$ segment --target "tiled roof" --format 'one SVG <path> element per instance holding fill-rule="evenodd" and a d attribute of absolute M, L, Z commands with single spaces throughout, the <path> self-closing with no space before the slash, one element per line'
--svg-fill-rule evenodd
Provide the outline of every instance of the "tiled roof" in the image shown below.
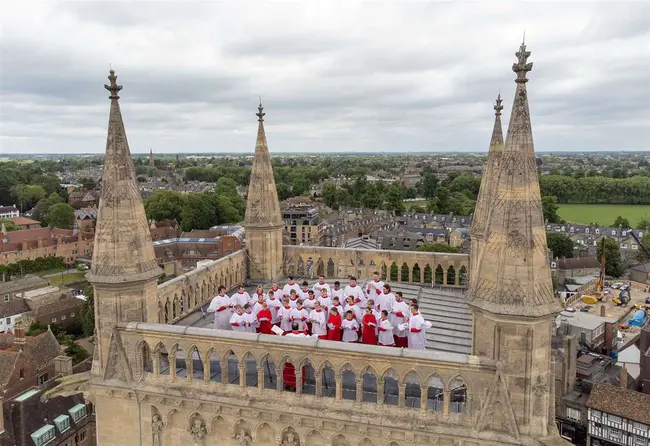
<path fill-rule="evenodd" d="M 6 213 L 7 212 L 16 212 L 19 210 L 14 206 L 0 206 L 0 212 Z"/>
<path fill-rule="evenodd" d="M 568 270 L 574 269 L 595 268 L 600 268 L 600 263 L 596 257 L 580 257 L 578 258 L 566 258 L 558 260 L 557 265 L 557 269 Z"/>
<path fill-rule="evenodd" d="M 29 312 L 31 309 L 28 304 L 26 300 L 22 298 L 16 298 L 6 302 L 0 303 L 0 317 L 4 318 L 13 316 Z"/>
<path fill-rule="evenodd" d="M 11 334 L 0 334 L 0 354 L 4 355 L 0 362 L 9 362 L 11 366 L 4 364 L 0 369 L 0 382 L 4 385 L 9 378 L 13 365 L 20 354 L 23 354 L 29 366 L 29 370 L 36 374 L 41 370 L 46 368 L 51 364 L 55 357 L 63 354 L 63 349 L 59 344 L 51 330 L 48 330 L 36 336 L 28 336 L 25 338 L 26 342 L 21 353 L 17 347 L 13 343 L 15 337 Z M 2 375 L 2 373 L 6 373 L 10 366 L 9 375 Z M 9 355 L 6 353 L 13 353 L 16 355 Z"/>
<path fill-rule="evenodd" d="M 10 351 L 0 350 L 0 386 L 4 387 L 8 381 L 14 369 L 15 363 L 21 353 Z"/>
<path fill-rule="evenodd" d="M 2 293 L 14 293 L 19 292 L 25 290 L 29 290 L 44 287 L 48 285 L 47 280 L 37 276 L 25 276 L 25 277 L 2 283 Z"/>
<path fill-rule="evenodd" d="M 46 304 L 40 306 L 36 308 L 35 315 L 37 317 L 50 314 L 56 313 L 61 311 L 74 309 L 82 307 L 85 301 L 72 297 L 74 298 L 65 298 Z"/>
<path fill-rule="evenodd" d="M 12 220 L 14 224 L 19 225 L 25 225 L 40 224 L 40 222 L 26 217 L 14 217 L 10 219 Z"/>
<path fill-rule="evenodd" d="M 587 407 L 649 425 L 650 425 L 650 396 L 642 393 L 603 383 L 594 383 L 589 399 L 587 402 Z"/>

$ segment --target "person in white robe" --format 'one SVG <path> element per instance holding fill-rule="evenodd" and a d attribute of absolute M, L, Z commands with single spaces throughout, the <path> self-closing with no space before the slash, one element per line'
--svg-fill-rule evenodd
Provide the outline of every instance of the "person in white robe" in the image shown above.
<path fill-rule="evenodd" d="M 316 301 L 315 305 L 313 310 L 311 310 L 309 318 L 311 322 L 311 334 L 319 336 L 322 339 L 326 338 L 327 334 L 327 323 L 326 314 L 321 307 L 320 302 Z"/>
<path fill-rule="evenodd" d="M 395 297 L 391 289 L 390 285 L 386 284 L 383 287 L 382 293 L 378 295 L 375 300 L 377 308 L 379 311 L 383 310 L 387 310 L 390 315 L 393 310 L 393 305 L 395 301 Z"/>
<path fill-rule="evenodd" d="M 259 324 L 257 318 L 256 314 L 254 314 L 249 303 L 244 306 L 243 318 L 245 323 L 245 331 L 248 332 L 255 333 L 258 325 Z"/>
<path fill-rule="evenodd" d="M 360 324 L 361 324 L 361 320 L 363 316 L 363 310 L 355 304 L 353 296 L 349 296 L 346 301 L 346 304 L 344 308 L 344 314 L 350 311 L 354 314 L 354 319 Z"/>
<path fill-rule="evenodd" d="M 265 304 L 266 302 L 266 297 L 263 295 L 257 295 L 258 299 L 252 306 L 252 312 L 257 316 L 260 311 L 262 310 L 264 302 Z"/>
<path fill-rule="evenodd" d="M 265 294 L 262 286 L 258 286 L 255 293 L 251 296 L 251 300 L 248 302 L 250 303 L 252 307 L 259 301 L 259 297 L 262 296 L 264 300 L 266 299 L 266 295 Z"/>
<path fill-rule="evenodd" d="M 219 294 L 213 298 L 206 311 L 215 313 L 213 327 L 215 329 L 232 330 L 232 326 L 230 324 L 230 318 L 232 314 L 230 299 L 225 293 L 225 286 L 219 286 L 218 292 Z"/>
<path fill-rule="evenodd" d="M 289 294 L 289 303 L 292 308 L 292 309 L 296 308 L 299 297 L 295 290 L 292 289 Z"/>
<path fill-rule="evenodd" d="M 348 296 L 344 296 L 344 290 L 340 287 L 340 283 L 339 281 L 335 281 L 334 286 L 331 290 L 330 292 L 330 296 L 333 300 L 334 297 L 339 297 L 339 299 L 343 299 Z"/>
<path fill-rule="evenodd" d="M 390 322 L 395 327 L 393 332 L 395 345 L 398 347 L 408 347 L 408 332 L 405 330 L 400 330 L 398 326 L 403 326 L 408 322 L 411 312 L 409 306 L 402 298 L 402 292 L 395 292 L 395 301 L 393 305 L 392 311 L 389 315 Z"/>
<path fill-rule="evenodd" d="M 318 298 L 319 302 L 321 303 L 321 307 L 322 307 L 324 311 L 328 311 L 328 310 L 332 304 L 332 300 L 331 299 L 328 295 L 328 289 L 323 288 L 322 290 L 321 288 L 321 293 L 320 298 Z"/>
<path fill-rule="evenodd" d="M 315 304 L 320 301 L 316 298 L 314 293 L 313 290 L 309 290 L 307 294 L 307 298 L 303 299 L 303 306 L 309 311 L 313 310 L 315 308 Z"/>
<path fill-rule="evenodd" d="M 407 324 L 408 330 L 408 349 L 419 349 L 424 350 L 426 347 L 426 328 L 431 327 L 431 323 L 425 321 L 416 305 L 412 305 L 411 308 L 411 315 Z"/>
<path fill-rule="evenodd" d="M 294 282 L 293 277 L 289 275 L 288 279 L 288 283 L 284 285 L 283 290 L 282 288 L 283 293 L 287 296 L 289 296 L 291 292 L 291 290 L 294 290 L 299 297 L 302 291 L 298 283 Z"/>
<path fill-rule="evenodd" d="M 229 322 L 232 327 L 232 331 L 242 332 L 246 332 L 246 322 L 242 307 L 238 305 L 235 307 L 235 311 L 232 315 Z"/>
<path fill-rule="evenodd" d="M 278 325 L 280 321 L 278 313 L 282 306 L 281 300 L 275 296 L 274 290 L 270 290 L 268 293 L 267 304 L 268 307 L 271 312 L 272 318 L 271 322 L 275 325 Z M 278 294 L 282 294 L 281 290 Z"/>
<path fill-rule="evenodd" d="M 248 304 L 251 299 L 249 294 L 245 290 L 244 286 L 240 286 L 237 292 L 230 297 L 233 308 L 239 305 L 243 308 L 244 305 Z"/>
<path fill-rule="evenodd" d="M 393 326 L 390 321 L 388 317 L 388 312 L 385 310 L 381 311 L 381 316 L 378 322 L 378 345 L 387 346 L 395 346 L 393 331 Z"/>
<path fill-rule="evenodd" d="M 292 309 L 288 298 L 285 298 L 282 307 L 278 311 L 278 317 L 280 321 L 280 328 L 285 331 L 290 331 L 292 326 L 292 322 L 291 318 L 292 314 Z"/>
<path fill-rule="evenodd" d="M 356 320 L 352 311 L 347 311 L 345 314 L 345 318 L 342 322 L 343 335 L 342 340 L 344 342 L 357 342 L 359 338 L 358 332 L 359 330 L 359 324 Z"/>
<path fill-rule="evenodd" d="M 356 277 L 350 277 L 350 283 L 345 287 L 344 291 L 344 295 L 347 299 L 348 296 L 353 296 L 355 304 L 359 306 L 360 308 L 365 309 L 366 305 L 367 298 L 361 286 L 357 285 L 356 281 Z"/>
<path fill-rule="evenodd" d="M 380 274 L 376 270 L 373 274 L 373 279 L 367 283 L 366 288 L 366 295 L 374 295 L 381 294 L 384 286 L 384 282 L 380 280 Z"/>
<path fill-rule="evenodd" d="M 309 318 L 309 312 L 304 308 L 301 300 L 299 299 L 296 304 L 296 307 L 291 309 L 291 317 L 292 323 L 298 323 L 298 330 L 303 332 L 307 331 L 307 322 Z"/>
<path fill-rule="evenodd" d="M 288 337 L 303 338 L 307 338 L 310 336 L 299 330 L 298 324 L 293 323 L 295 324 L 292 325 L 292 330 L 284 333 L 284 336 Z"/>
<path fill-rule="evenodd" d="M 280 289 L 277 281 L 273 281 L 272 283 L 271 290 L 272 291 L 274 292 L 274 296 L 281 301 L 285 298 L 283 297 L 288 297 L 288 295 L 285 296 L 284 292 Z"/>
<path fill-rule="evenodd" d="M 322 289 L 326 289 L 329 295 L 330 290 L 330 286 L 326 283 L 323 275 L 319 275 L 319 281 L 314 285 L 312 289 L 313 289 L 316 295 L 320 295 L 319 294 Z"/>
<path fill-rule="evenodd" d="M 309 286 L 307 281 L 303 281 L 301 285 L 301 290 L 299 294 L 300 298 L 303 299 L 303 303 L 309 296 L 309 291 L 314 291 L 309 289 Z"/>

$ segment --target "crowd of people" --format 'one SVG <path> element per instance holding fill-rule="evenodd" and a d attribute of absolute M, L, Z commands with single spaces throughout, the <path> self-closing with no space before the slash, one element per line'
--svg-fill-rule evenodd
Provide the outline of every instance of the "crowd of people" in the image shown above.
<path fill-rule="evenodd" d="M 225 287 L 221 285 L 206 311 L 214 313 L 214 328 L 217 329 L 256 333 L 272 334 L 303 338 L 315 336 L 332 341 L 355 342 L 372 345 L 391 346 L 415 349 L 424 349 L 426 345 L 425 329 L 432 326 L 420 314 L 417 299 L 405 301 L 401 292 L 393 292 L 390 285 L 381 281 L 379 273 L 375 272 L 371 281 L 367 282 L 363 290 L 354 277 L 350 277 L 349 284 L 342 288 L 337 280 L 332 289 L 323 276 L 310 288 L 307 280 L 298 285 L 291 276 L 281 290 L 277 282 L 273 282 L 271 289 L 267 293 L 260 285 L 252 297 L 242 285 L 232 296 L 227 296 Z"/>

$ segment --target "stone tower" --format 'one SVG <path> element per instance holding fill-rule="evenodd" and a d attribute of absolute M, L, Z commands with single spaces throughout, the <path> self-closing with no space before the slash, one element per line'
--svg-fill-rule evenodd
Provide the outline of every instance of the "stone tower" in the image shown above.
<path fill-rule="evenodd" d="M 485 239 L 485 229 L 486 217 L 491 206 L 492 199 L 494 194 L 494 186 L 493 181 L 497 173 L 501 156 L 503 151 L 503 139 L 501 119 L 501 113 L 503 109 L 501 97 L 499 93 L 494 107 L 495 113 L 495 119 L 486 162 L 484 166 L 484 171 L 471 228 L 471 253 L 472 251 L 470 273 L 476 269 L 476 261 L 480 257 L 479 252 L 484 245 Z"/>
<path fill-rule="evenodd" d="M 250 181 L 248 192 L 244 226 L 246 230 L 246 241 L 248 254 L 250 258 L 249 277 L 254 280 L 272 280 L 280 277 L 283 265 L 282 233 L 284 224 L 281 213 L 267 141 L 265 137 L 263 108 L 261 102 L 258 108 L 258 131 Z"/>
<path fill-rule="evenodd" d="M 123 88 L 116 83 L 117 77 L 112 69 L 108 77 L 110 84 L 104 86 L 110 93 L 111 100 L 101 192 L 95 234 L 92 266 L 86 277 L 94 289 L 94 303 L 96 327 L 96 351 L 94 356 L 93 373 L 106 375 L 109 358 L 109 350 L 115 350 L 116 323 L 121 322 L 157 322 L 157 305 L 156 301 L 157 281 L 162 272 L 156 262 L 148 224 L 137 183 L 120 109 L 118 92 Z M 118 353 L 113 352 L 111 359 Z"/>
<path fill-rule="evenodd" d="M 550 346 L 552 319 L 562 308 L 553 292 L 550 269 L 547 258 L 547 247 L 526 87 L 527 75 L 533 64 L 526 62 L 530 54 L 523 42 L 512 68 L 516 75 L 516 90 L 506 140 L 500 156 L 492 156 L 492 163 L 486 170 L 481 186 L 477 221 L 473 229 L 483 246 L 472 252 L 473 257 L 468 299 L 474 315 L 473 354 L 494 358 L 502 364 L 492 387 L 486 396 L 486 406 L 492 409 L 481 413 L 477 426 L 478 430 L 503 431 L 515 436 L 524 435 L 543 438 L 554 430 L 554 412 L 551 392 L 552 378 Z M 499 130 L 494 130 L 493 139 L 499 140 Z"/>

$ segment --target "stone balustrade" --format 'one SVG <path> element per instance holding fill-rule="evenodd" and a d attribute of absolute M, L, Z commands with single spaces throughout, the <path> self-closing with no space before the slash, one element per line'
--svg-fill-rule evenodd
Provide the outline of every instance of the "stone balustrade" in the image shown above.
<path fill-rule="evenodd" d="M 157 320 L 152 320 L 148 322 L 172 323 L 181 319 L 194 311 L 215 296 L 220 285 L 224 285 L 228 290 L 244 282 L 247 276 L 247 267 L 248 261 L 245 250 L 239 250 L 234 253 L 208 263 L 159 285 L 157 294 L 158 304 Z"/>
<path fill-rule="evenodd" d="M 333 248 L 314 246 L 284 246 L 284 274 L 299 277 L 316 277 L 322 274 L 327 278 L 355 276 L 359 279 L 370 279 L 374 271 L 379 271 L 383 279 L 392 282 L 409 282 L 417 284 L 428 284 L 451 287 L 467 288 L 469 273 L 469 255 L 458 253 L 441 253 L 410 251 L 376 250 L 345 248 Z"/>
<path fill-rule="evenodd" d="M 362 415 L 364 404 L 375 404 L 394 411 L 395 416 L 405 415 L 404 411 L 425 421 L 435 418 L 437 422 L 470 425 L 475 422 L 484 395 L 495 374 L 496 362 L 490 359 L 461 354 L 344 343 L 310 338 L 306 339 L 178 326 L 142 323 L 130 323 L 119 328 L 129 358 L 133 358 L 132 372 L 141 381 L 158 387 L 182 382 L 184 386 L 195 386 L 202 395 L 218 394 L 246 400 L 259 400 L 264 395 L 281 395 L 285 401 L 302 401 L 312 408 L 335 404 Z"/>

